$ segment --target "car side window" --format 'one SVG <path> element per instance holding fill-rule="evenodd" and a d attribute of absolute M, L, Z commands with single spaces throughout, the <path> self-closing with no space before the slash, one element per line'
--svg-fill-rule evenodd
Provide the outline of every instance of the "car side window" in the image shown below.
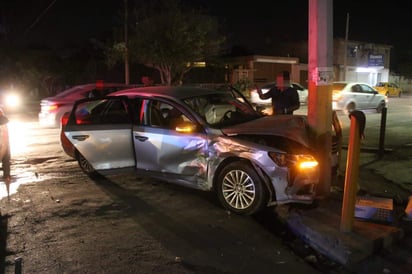
<path fill-rule="evenodd" d="M 115 99 L 115 100 L 109 100 L 107 106 L 101 114 L 101 117 L 100 122 L 103 124 L 114 124 L 129 123 L 132 121 L 131 120 L 126 103 L 124 101 Z"/>
<path fill-rule="evenodd" d="M 352 86 L 351 91 L 352 89 L 352 92 L 358 93 L 362 92 L 362 90 L 360 86 L 361 85 L 355 84 L 357 85 Z"/>
<path fill-rule="evenodd" d="M 104 99 L 96 101 L 95 100 L 86 102 L 78 105 L 76 109 L 75 114 L 76 124 L 118 124 L 131 123 L 131 117 L 129 113 L 128 108 L 125 101 L 120 99 Z"/>
<path fill-rule="evenodd" d="M 144 110 L 143 114 L 140 118 L 142 124 L 153 127 L 163 128 L 175 130 L 176 126 L 180 124 L 185 121 L 189 121 L 186 115 L 185 115 L 179 110 L 175 107 L 170 104 L 161 101 L 155 100 L 146 100 L 143 105 Z"/>
<path fill-rule="evenodd" d="M 362 91 L 365 93 L 374 93 L 375 91 L 370 87 L 366 85 L 361 85 Z"/>

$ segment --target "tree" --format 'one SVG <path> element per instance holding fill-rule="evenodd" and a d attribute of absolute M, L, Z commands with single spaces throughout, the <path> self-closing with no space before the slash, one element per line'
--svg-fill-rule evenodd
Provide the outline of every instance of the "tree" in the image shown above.
<path fill-rule="evenodd" d="M 128 46 L 124 42 L 117 43 L 107 51 L 109 59 L 113 63 L 113 61 L 122 61 L 127 48 L 131 60 L 145 65 L 152 68 L 156 69 L 159 73 L 162 84 L 178 84 L 182 82 L 184 75 L 196 65 L 196 62 L 204 62 L 218 54 L 224 37 L 219 36 L 217 20 L 213 17 L 203 14 L 199 11 L 194 9 L 183 9 L 178 1 L 152 1 L 145 6 L 140 6 L 136 8 L 134 14 L 135 24 L 129 28 L 130 32 L 128 36 Z"/>

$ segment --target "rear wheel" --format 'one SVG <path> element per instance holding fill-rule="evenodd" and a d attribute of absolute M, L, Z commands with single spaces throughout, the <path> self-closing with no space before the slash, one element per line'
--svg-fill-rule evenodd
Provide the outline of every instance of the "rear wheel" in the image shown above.
<path fill-rule="evenodd" d="M 82 171 L 86 174 L 91 178 L 98 178 L 99 176 L 99 175 L 90 163 L 78 152 L 77 153 L 77 160 L 80 167 Z"/>
<path fill-rule="evenodd" d="M 255 214 L 266 205 L 268 193 L 262 181 L 250 164 L 244 161 L 239 161 L 228 164 L 220 173 L 218 177 L 217 188 L 217 195 L 222 205 L 227 209 L 238 214 L 249 215 Z"/>
<path fill-rule="evenodd" d="M 345 112 L 348 114 L 354 111 L 355 109 L 356 111 L 356 108 L 355 103 L 351 102 L 353 103 L 349 103 L 346 108 Z"/>

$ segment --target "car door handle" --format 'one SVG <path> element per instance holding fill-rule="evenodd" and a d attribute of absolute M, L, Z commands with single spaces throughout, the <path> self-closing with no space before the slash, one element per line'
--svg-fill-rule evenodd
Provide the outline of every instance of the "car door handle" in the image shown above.
<path fill-rule="evenodd" d="M 89 135 L 76 135 L 72 136 L 72 139 L 75 139 L 79 141 L 83 141 L 87 139 L 88 137 L 89 139 Z"/>
<path fill-rule="evenodd" d="M 143 136 L 135 136 L 135 140 L 136 139 L 142 142 L 146 141 L 148 138 L 149 137 Z"/>

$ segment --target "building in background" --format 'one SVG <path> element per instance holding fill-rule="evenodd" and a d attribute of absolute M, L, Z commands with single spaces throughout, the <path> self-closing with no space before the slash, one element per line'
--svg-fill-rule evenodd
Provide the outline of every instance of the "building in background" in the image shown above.
<path fill-rule="evenodd" d="M 275 81 L 277 73 L 284 71 L 289 71 L 291 75 L 291 80 L 299 82 L 300 78 L 299 58 L 293 57 L 263 56 L 265 55 L 251 55 L 245 56 L 232 57 L 226 60 L 227 66 L 229 67 L 228 74 L 228 82 L 233 83 L 244 81 L 248 81 L 254 85 L 261 85 L 266 83 Z"/>
<path fill-rule="evenodd" d="M 388 82 L 390 73 L 389 67 L 390 63 L 390 53 L 392 46 L 383 44 L 366 43 L 366 42 L 341 39 L 334 39 L 334 57 L 333 57 L 335 80 L 339 81 L 364 82 L 373 86 L 380 82 Z"/>
<path fill-rule="evenodd" d="M 252 55 L 232 57 L 225 60 L 229 69 L 227 82 L 234 83 L 244 80 L 250 81 L 254 85 L 262 85 L 268 82 L 275 81 L 276 74 L 281 71 L 286 70 L 290 72 L 292 81 L 297 82 L 307 88 L 308 70 L 307 62 L 308 58 L 308 52 L 307 41 L 289 42 L 277 47 L 278 56 L 262 55 Z M 377 83 L 383 81 L 389 81 L 390 73 L 389 67 L 390 63 L 390 53 L 392 46 L 388 45 L 368 43 L 359 41 L 347 41 L 343 39 L 334 39 L 333 59 L 334 73 L 334 81 L 364 82 L 373 86 Z"/>

